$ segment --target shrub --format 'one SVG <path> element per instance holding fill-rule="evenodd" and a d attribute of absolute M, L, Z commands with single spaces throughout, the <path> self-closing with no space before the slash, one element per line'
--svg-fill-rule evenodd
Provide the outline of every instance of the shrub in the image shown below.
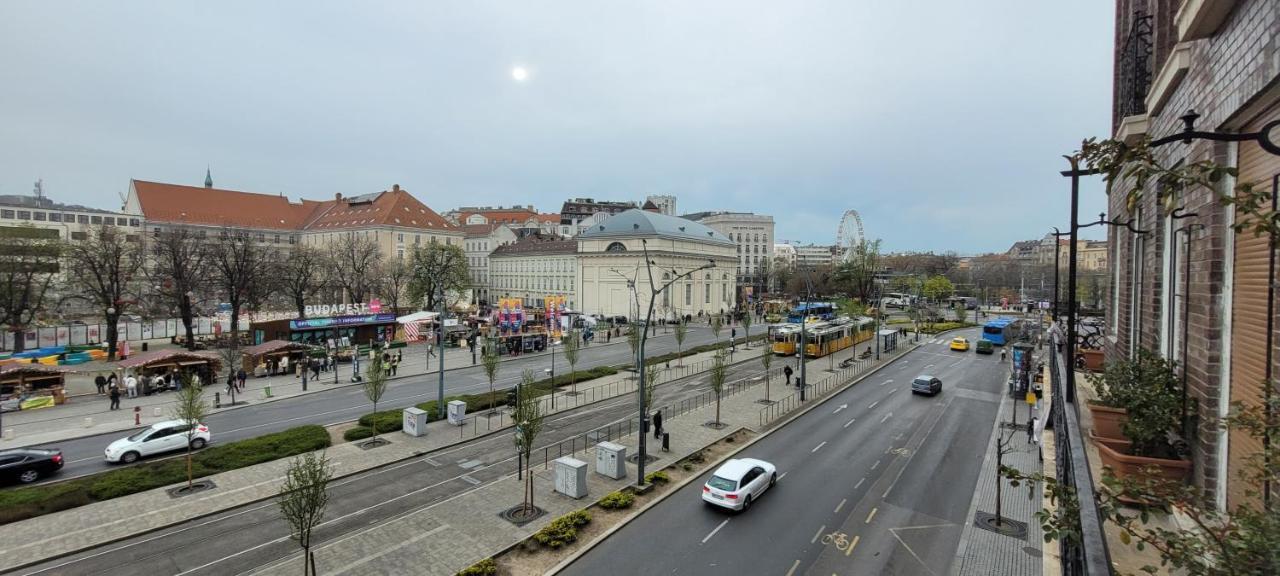
<path fill-rule="evenodd" d="M 615 491 L 600 499 L 598 503 L 602 509 L 623 509 L 628 508 L 635 502 L 635 497 L 631 492 Z"/>
<path fill-rule="evenodd" d="M 576 541 L 578 528 L 590 522 L 591 518 L 587 512 L 579 510 L 565 515 L 556 519 L 533 535 L 534 539 L 539 543 L 550 548 L 556 549 Z"/>
<path fill-rule="evenodd" d="M 344 440 L 349 442 L 368 438 L 372 437 L 373 433 L 372 427 L 358 426 L 347 430 L 343 434 Z"/>
<path fill-rule="evenodd" d="M 49 486 L 39 486 L 0 491 L 0 524 L 4 524 L 182 482 L 187 479 L 185 459 L 172 459 L 146 463 L 92 475 Z M 194 454 L 192 460 L 193 477 L 202 477 L 320 449 L 330 446 L 329 433 L 323 426 L 307 425 L 251 439 L 211 446 Z"/>
<path fill-rule="evenodd" d="M 656 484 L 664 484 L 670 482 L 670 477 L 665 471 L 659 470 L 646 475 L 645 480 L 647 483 Z"/>
<path fill-rule="evenodd" d="M 486 558 L 457 573 L 457 576 L 495 576 L 498 572 L 497 565 L 494 559 L 490 558 Z"/>

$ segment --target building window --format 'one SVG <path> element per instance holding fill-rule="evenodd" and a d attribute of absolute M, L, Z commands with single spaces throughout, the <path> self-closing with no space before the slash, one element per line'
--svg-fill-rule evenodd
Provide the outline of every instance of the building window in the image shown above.
<path fill-rule="evenodd" d="M 82 224 L 86 224 L 90 223 L 90 218 L 86 215 L 79 215 L 75 218 L 77 219 L 77 223 Z"/>
<path fill-rule="evenodd" d="M 54 222 L 61 222 L 61 217 L 62 217 L 61 213 L 49 213 L 48 216 L 49 221 Z"/>
<path fill-rule="evenodd" d="M 402 243 L 403 241 L 404 243 L 404 234 L 402 233 L 398 233 L 397 236 L 397 241 Z"/>
<path fill-rule="evenodd" d="M 33 212 L 33 219 L 37 221 L 46 221 L 46 213 L 42 212 Z"/>
<path fill-rule="evenodd" d="M 608 252 L 625 252 L 626 248 L 624 244 L 620 242 L 611 242 L 607 247 L 605 251 Z"/>
<path fill-rule="evenodd" d="M 129 220 L 129 226 L 134 227 L 139 227 L 140 225 L 140 220 L 135 218 L 133 218 Z"/>
<path fill-rule="evenodd" d="M 31 216 L 29 211 L 17 211 L 17 218 L 23 220 L 30 220 Z"/>
<path fill-rule="evenodd" d="M 278 244 L 281 242 L 281 235 L 279 234 L 274 234 L 273 243 Z"/>
<path fill-rule="evenodd" d="M 76 231 L 71 233 L 71 238 L 74 240 L 84 240 L 87 238 L 87 234 L 82 231 Z"/>
<path fill-rule="evenodd" d="M 686 306 L 691 305 L 692 301 L 692 283 L 685 283 L 685 300 Z"/>
<path fill-rule="evenodd" d="M 15 215 L 15 210 L 4 209 L 6 210 L 0 210 L 0 218 L 7 219 L 14 219 Z"/>
<path fill-rule="evenodd" d="M 102 217 L 100 216 L 91 216 L 90 220 L 92 224 L 102 224 Z"/>

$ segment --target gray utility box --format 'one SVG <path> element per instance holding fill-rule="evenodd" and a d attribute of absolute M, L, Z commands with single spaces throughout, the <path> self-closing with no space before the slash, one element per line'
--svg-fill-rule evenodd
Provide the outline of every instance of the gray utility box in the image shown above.
<path fill-rule="evenodd" d="M 452 400 L 447 403 L 447 414 L 448 420 L 451 424 L 460 426 L 465 424 L 466 410 L 467 407 L 466 402 L 459 400 Z"/>
<path fill-rule="evenodd" d="M 403 417 L 402 432 L 411 436 L 418 437 L 427 435 L 428 412 L 415 407 L 410 407 L 403 410 Z"/>
<path fill-rule="evenodd" d="M 622 479 L 628 477 L 625 465 L 626 447 L 612 442 L 602 442 L 596 445 L 596 473 L 614 479 Z"/>
<path fill-rule="evenodd" d="M 571 498 L 579 499 L 587 496 L 587 463 L 571 457 L 561 457 L 554 461 L 555 467 L 555 491 Z"/>

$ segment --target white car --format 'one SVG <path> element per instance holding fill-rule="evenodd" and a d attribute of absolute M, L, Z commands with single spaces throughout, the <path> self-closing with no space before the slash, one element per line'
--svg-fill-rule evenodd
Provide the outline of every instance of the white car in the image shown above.
<path fill-rule="evenodd" d="M 108 462 L 132 463 L 142 457 L 178 450 L 185 450 L 188 445 L 188 435 L 191 425 L 181 420 L 171 420 L 154 424 L 132 435 L 112 442 L 105 450 L 105 457 Z M 195 423 L 195 432 L 190 439 L 190 446 L 193 450 L 202 448 L 212 439 L 209 429 L 204 423 Z"/>
<path fill-rule="evenodd" d="M 703 486 L 702 499 L 707 503 L 726 508 L 744 511 L 750 507 L 752 502 L 777 482 L 776 466 L 758 459 L 743 458 L 729 460 L 717 469 Z"/>

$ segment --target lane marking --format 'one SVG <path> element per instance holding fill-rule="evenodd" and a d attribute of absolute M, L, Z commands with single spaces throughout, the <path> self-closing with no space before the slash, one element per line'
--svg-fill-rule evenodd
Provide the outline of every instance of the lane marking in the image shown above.
<path fill-rule="evenodd" d="M 880 422 L 882 424 L 886 422 L 887 420 L 893 416 L 893 412 L 890 412 L 884 416 Z"/>
<path fill-rule="evenodd" d="M 785 472 L 778 476 L 778 481 L 780 481 L 790 472 Z"/>
<path fill-rule="evenodd" d="M 854 490 L 856 490 L 865 482 L 866 478 L 864 477 L 855 485 Z"/>
<path fill-rule="evenodd" d="M 882 461 L 878 460 L 872 465 L 871 470 L 876 470 Z"/>
<path fill-rule="evenodd" d="M 871 522 L 878 510 L 878 507 L 874 508 L 873 508 L 867 517 L 864 523 L 868 524 Z"/>
<path fill-rule="evenodd" d="M 847 501 L 847 499 L 842 499 L 841 501 L 835 509 L 833 513 L 839 513 L 842 508 L 843 508 Z"/>
<path fill-rule="evenodd" d="M 839 412 L 848 408 L 848 404 L 846 403 L 841 405 L 834 410 L 832 414 L 838 414 Z"/>
<path fill-rule="evenodd" d="M 815 453 L 824 446 L 828 442 L 824 441 L 818 445 L 811 450 L 811 453 Z"/>
<path fill-rule="evenodd" d="M 811 540 L 811 544 L 815 544 L 818 538 L 822 535 L 825 530 L 825 524 L 820 527 Z"/>
<path fill-rule="evenodd" d="M 893 382 L 892 378 L 881 383 L 880 386 L 884 386 L 888 384 Z"/>
<path fill-rule="evenodd" d="M 879 400 L 875 401 L 868 406 L 868 409 L 874 409 L 877 404 L 878 406 Z"/>
<path fill-rule="evenodd" d="M 844 424 L 843 428 L 847 428 L 848 427 L 855 422 L 856 418 L 850 420 Z"/>
<path fill-rule="evenodd" d="M 925 369 L 931 368 L 935 366 L 934 364 L 929 364 L 925 366 Z"/>
<path fill-rule="evenodd" d="M 708 534 L 702 539 L 701 543 L 704 544 L 708 541 L 722 528 L 726 525 L 730 518 L 726 518 Z"/>
<path fill-rule="evenodd" d="M 847 557 L 850 556 L 854 549 L 857 545 L 861 537 L 856 535 L 855 536 L 847 549 L 846 548 L 845 554 Z"/>
<path fill-rule="evenodd" d="M 796 559 L 790 569 L 787 571 L 785 576 L 793 576 L 800 563 L 800 559 Z"/>

